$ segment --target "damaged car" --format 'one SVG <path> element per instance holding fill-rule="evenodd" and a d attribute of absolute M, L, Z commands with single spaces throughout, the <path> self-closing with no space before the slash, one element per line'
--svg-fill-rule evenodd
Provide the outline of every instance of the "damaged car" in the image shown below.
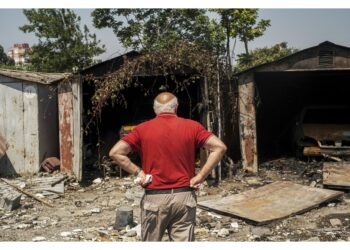
<path fill-rule="evenodd" d="M 299 158 L 305 156 L 322 156 L 326 158 L 346 158 L 350 157 L 350 106 L 310 106 L 303 108 L 297 118 L 297 120 L 294 132 L 294 141 L 297 151 L 297 155 Z"/>

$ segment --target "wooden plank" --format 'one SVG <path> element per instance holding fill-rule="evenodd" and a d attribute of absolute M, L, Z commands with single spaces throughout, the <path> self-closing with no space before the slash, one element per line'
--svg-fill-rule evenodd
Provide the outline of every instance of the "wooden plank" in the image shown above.
<path fill-rule="evenodd" d="M 323 184 L 330 187 L 343 188 L 350 189 L 350 162 L 325 162 L 323 165 Z"/>
<path fill-rule="evenodd" d="M 6 121 L 5 119 L 6 132 L 5 136 L 9 145 L 9 149 L 7 150 L 8 162 L 8 168 L 10 168 L 9 172 L 13 170 L 19 173 L 24 172 L 24 157 L 25 153 L 24 148 L 24 132 L 23 128 L 24 124 L 23 115 L 23 91 L 21 82 L 14 82 L 12 83 L 7 83 L 5 84 L 7 87 L 5 91 L 6 95 L 5 100 L 5 105 Z"/>
<path fill-rule="evenodd" d="M 75 78 L 72 83 L 73 103 L 73 158 L 73 170 L 74 174 L 79 181 L 82 180 L 82 147 L 83 149 L 82 140 L 83 136 L 82 123 L 82 87 L 81 83 L 80 78 Z"/>
<path fill-rule="evenodd" d="M 40 163 L 39 154 L 39 147 L 38 114 L 38 89 L 37 84 L 23 83 L 23 114 L 24 124 L 23 128 L 24 132 L 24 145 L 25 149 L 24 168 L 24 172 L 32 174 L 38 172 Z M 46 133 L 43 130 L 42 133 Z"/>
<path fill-rule="evenodd" d="M 278 181 L 256 189 L 251 190 L 235 195 L 222 198 L 205 201 L 197 203 L 199 207 L 227 215 L 246 219 L 257 224 L 265 224 L 275 220 L 284 218 L 307 211 L 318 206 L 322 203 L 335 199 L 341 196 L 344 192 L 309 187 L 286 181 Z"/>

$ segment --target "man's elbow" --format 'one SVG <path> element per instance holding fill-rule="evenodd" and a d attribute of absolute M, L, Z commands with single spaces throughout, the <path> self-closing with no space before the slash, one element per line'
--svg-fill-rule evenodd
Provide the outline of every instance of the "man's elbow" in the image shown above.
<path fill-rule="evenodd" d="M 114 161 L 117 163 L 118 163 L 118 157 L 119 159 L 118 155 L 118 151 L 114 148 L 112 148 L 109 152 L 109 157 Z"/>
<path fill-rule="evenodd" d="M 223 144 L 219 146 L 219 150 L 222 156 L 226 153 L 227 149 L 226 145 L 222 143 Z"/>

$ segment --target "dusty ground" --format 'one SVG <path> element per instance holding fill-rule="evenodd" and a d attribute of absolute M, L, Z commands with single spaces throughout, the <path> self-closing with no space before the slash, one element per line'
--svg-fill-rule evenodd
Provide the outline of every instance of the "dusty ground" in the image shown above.
<path fill-rule="evenodd" d="M 50 200 L 55 208 L 48 207 L 28 197 L 22 199 L 20 208 L 11 212 L 0 210 L 0 241 L 7 241 L 138 241 L 137 229 L 125 228 L 117 231 L 113 228 L 115 217 L 115 208 L 123 206 L 133 206 L 135 224 L 139 222 L 139 215 L 140 211 L 138 203 L 142 190 L 135 186 L 130 178 L 107 177 L 99 183 L 90 183 L 80 184 L 76 182 L 66 182 L 64 197 Z M 263 226 L 255 226 L 243 220 L 224 216 L 198 209 L 197 218 L 196 237 L 197 241 L 350 241 L 350 195 L 346 193 L 340 200 L 322 205 L 305 213 L 274 222 Z M 290 180 L 300 184 L 322 187 L 322 163 L 318 162 L 307 163 L 290 159 L 280 159 L 262 164 L 258 177 L 245 176 L 239 170 L 232 179 L 222 181 L 217 187 L 210 187 L 206 186 L 199 193 L 199 200 L 209 199 L 213 197 L 222 197 L 254 188 L 279 180 Z"/>

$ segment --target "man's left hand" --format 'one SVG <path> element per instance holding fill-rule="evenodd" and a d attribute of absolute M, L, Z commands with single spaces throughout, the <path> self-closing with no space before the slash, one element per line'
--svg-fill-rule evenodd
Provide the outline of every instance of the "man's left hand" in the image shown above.
<path fill-rule="evenodd" d="M 198 174 L 197 175 L 193 177 L 190 181 L 190 187 L 193 188 L 198 189 L 201 184 L 203 183 L 204 179 L 202 175 Z"/>

